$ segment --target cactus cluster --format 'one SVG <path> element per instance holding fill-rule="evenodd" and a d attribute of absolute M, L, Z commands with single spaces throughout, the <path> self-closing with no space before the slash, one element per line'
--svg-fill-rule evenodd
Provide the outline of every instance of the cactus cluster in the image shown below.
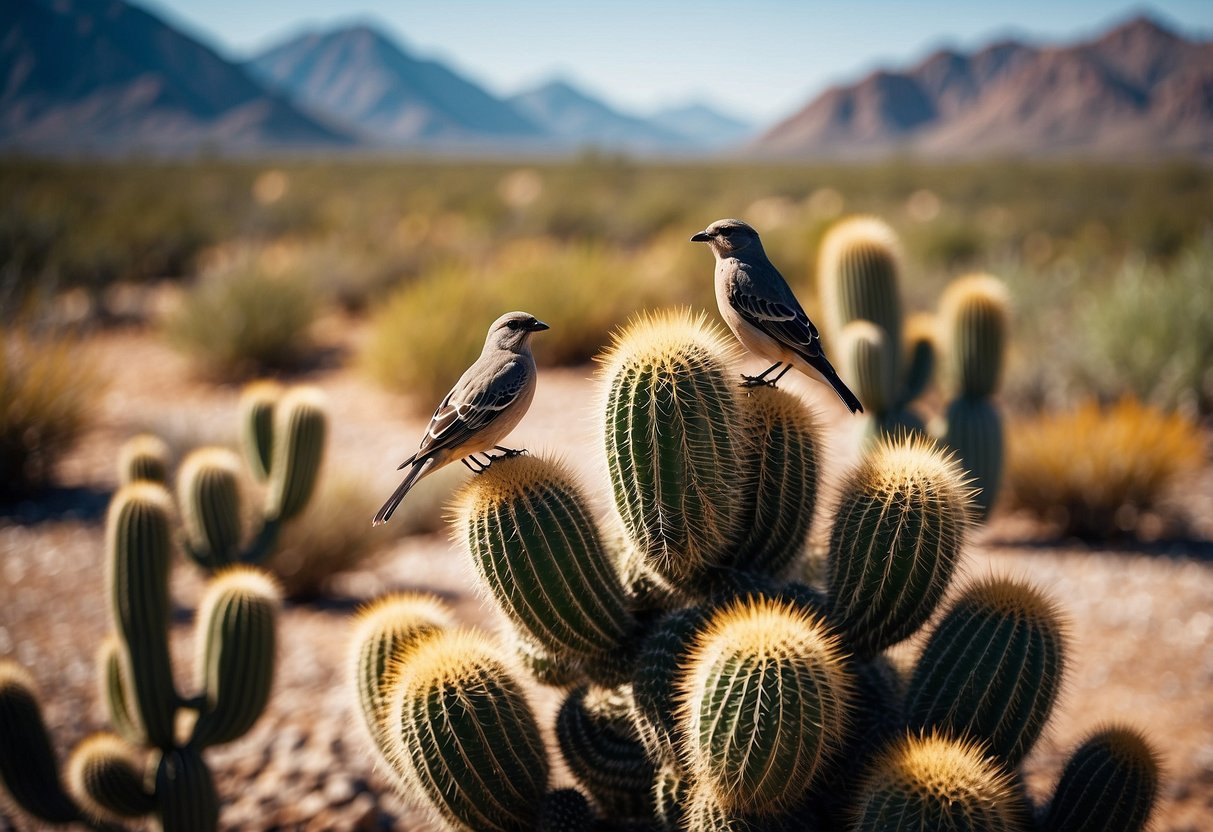
<path fill-rule="evenodd" d="M 990 275 L 972 275 L 953 281 L 943 295 L 938 316 L 915 315 L 904 321 L 900 285 L 903 257 L 896 233 L 878 218 L 863 216 L 843 220 L 830 229 L 823 240 L 818 263 L 818 277 L 826 331 L 840 360 L 842 376 L 864 403 L 869 442 L 883 437 L 926 432 L 925 422 L 912 405 L 928 388 L 938 363 L 949 399 L 943 416 L 931 423 L 931 433 L 954 452 L 976 487 L 973 506 L 976 519 L 987 516 L 998 495 L 1004 454 L 1002 420 L 992 400 L 1000 383 L 1009 325 L 1009 296 L 1003 283 Z"/>
<path fill-rule="evenodd" d="M 176 477 L 176 493 L 181 522 L 181 546 L 189 557 L 209 572 L 236 564 L 261 564 L 273 552 L 284 523 L 299 515 L 306 507 L 314 491 L 323 458 L 328 427 L 323 395 L 311 387 L 284 388 L 274 382 L 262 381 L 246 386 L 239 403 L 241 447 L 249 473 L 265 490 L 264 502 L 256 513 L 246 508 L 241 489 L 242 474 L 239 455 L 222 447 L 195 448 L 182 461 Z M 131 439 L 120 451 L 119 479 L 124 484 L 143 480 L 168 485 L 168 448 L 156 436 L 144 434 Z M 256 514 L 256 524 L 251 532 L 246 529 L 249 514 Z"/>
<path fill-rule="evenodd" d="M 838 485 L 832 528 L 817 535 L 812 528 L 820 485 L 821 431 L 813 414 L 785 390 L 735 388 L 733 357 L 712 328 L 685 313 L 640 321 L 623 331 L 602 362 L 602 437 L 616 516 L 601 531 L 574 476 L 557 462 L 534 457 L 503 458 L 468 482 L 453 511 L 454 533 L 474 562 L 483 589 L 510 622 L 509 633 L 497 639 L 455 628 L 450 611 L 432 598 L 394 597 L 360 615 L 353 640 L 355 688 L 373 747 L 406 796 L 427 808 L 442 828 L 465 830 L 1034 830 L 1140 830 L 1157 791 L 1157 766 L 1146 742 L 1127 728 L 1107 728 L 1075 752 L 1049 805 L 1035 808 L 1026 798 L 1018 766 L 1043 730 L 1063 679 L 1067 652 L 1065 619 L 1039 589 L 995 576 L 953 587 L 972 511 L 972 489 L 958 463 L 924 438 L 885 438 Z M 527 674 L 562 697 L 552 725 L 556 748 L 547 751 L 523 681 Z M 935 621 L 914 667 L 901 669 L 885 652 Z M 821 584 L 802 584 L 810 535 L 829 542 Z M 555 753 L 578 784 L 572 790 L 553 781 Z"/>
<path fill-rule="evenodd" d="M 245 734 L 262 714 L 271 692 L 275 662 L 279 592 L 275 580 L 252 566 L 230 566 L 211 579 L 196 618 L 196 696 L 184 697 L 176 688 L 169 651 L 170 601 L 169 582 L 174 543 L 171 531 L 172 498 L 162 485 L 134 478 L 113 497 L 107 517 L 106 540 L 108 603 L 114 634 L 103 642 L 98 657 L 100 695 L 115 733 L 100 733 L 87 738 L 71 753 L 64 784 L 29 674 L 12 663 L 0 663 L 0 781 L 13 801 L 33 818 L 49 824 L 80 823 L 107 830 L 124 821 L 153 816 L 164 832 L 213 830 L 218 826 L 219 800 L 202 752 L 209 747 L 231 741 Z"/>

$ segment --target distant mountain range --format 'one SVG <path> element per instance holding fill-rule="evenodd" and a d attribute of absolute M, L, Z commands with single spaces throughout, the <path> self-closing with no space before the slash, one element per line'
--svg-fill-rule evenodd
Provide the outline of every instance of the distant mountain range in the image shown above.
<path fill-rule="evenodd" d="M 876 71 L 855 84 L 829 88 L 792 116 L 774 126 L 752 142 L 748 149 L 755 154 L 803 157 L 864 157 L 903 151 L 925 156 L 1028 155 L 1056 154 L 1139 157 L 1150 154 L 1213 154 L 1213 41 L 1191 41 L 1146 18 L 1137 18 L 1091 41 L 1063 47 L 1036 47 L 1013 41 L 1000 41 L 969 55 L 941 50 L 907 71 Z"/>
<path fill-rule="evenodd" d="M 503 153 L 561 153 L 588 146 L 635 153 L 672 155 L 726 152 L 759 157 L 829 158 L 874 156 L 903 151 L 927 156 L 1068 154 L 1137 157 L 1158 154 L 1213 155 L 1213 42 L 1189 40 L 1144 17 L 1129 22 L 1092 41 L 1071 46 L 1040 47 L 1007 40 L 973 52 L 940 51 L 908 70 L 875 72 L 855 84 L 830 88 L 784 121 L 755 136 L 754 127 L 700 102 L 645 115 L 624 112 L 560 79 L 501 99 L 437 60 L 419 58 L 372 26 L 359 25 L 302 34 L 237 64 L 126 0 L 0 0 L 0 148 L 40 154 L 95 154 L 378 150 L 405 149 Z"/>

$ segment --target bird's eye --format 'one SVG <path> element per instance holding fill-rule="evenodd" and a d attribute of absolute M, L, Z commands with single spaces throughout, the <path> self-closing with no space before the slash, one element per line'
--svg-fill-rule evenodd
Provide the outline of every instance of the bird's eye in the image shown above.
<path fill-rule="evenodd" d="M 723 228 L 720 233 L 724 236 L 727 237 L 731 235 L 734 229 L 732 228 Z"/>

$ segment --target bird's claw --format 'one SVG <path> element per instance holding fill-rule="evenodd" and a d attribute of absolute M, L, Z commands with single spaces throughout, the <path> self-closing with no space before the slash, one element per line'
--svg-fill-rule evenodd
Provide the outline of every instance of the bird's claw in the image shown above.
<path fill-rule="evenodd" d="M 776 388 L 776 380 L 763 378 L 760 376 L 747 376 L 742 374 L 743 381 L 740 386 L 743 388 L 752 388 L 762 386 Z"/>

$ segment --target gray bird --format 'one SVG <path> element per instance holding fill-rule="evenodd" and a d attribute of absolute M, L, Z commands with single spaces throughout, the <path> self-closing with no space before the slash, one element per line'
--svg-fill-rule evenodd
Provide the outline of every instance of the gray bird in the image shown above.
<path fill-rule="evenodd" d="M 456 459 L 473 471 L 483 471 L 497 456 L 487 453 L 489 449 L 501 452 L 502 456 L 515 456 L 523 452 L 499 445 L 527 413 L 535 392 L 537 372 L 529 341 L 533 333 L 549 329 L 548 325 L 525 312 L 510 312 L 497 319 L 490 327 L 481 355 L 463 374 L 437 408 L 416 452 L 402 463 L 397 469 L 409 468 L 403 481 L 375 516 L 373 525 L 385 524 L 407 493 L 421 478 Z M 477 459 L 476 454 L 486 457 L 487 463 Z"/>
<path fill-rule="evenodd" d="M 791 367 L 833 389 L 852 413 L 864 411 L 860 401 L 842 381 L 822 351 L 818 330 L 806 314 L 783 277 L 767 257 L 757 232 L 744 221 L 722 218 L 691 237 L 691 242 L 707 242 L 716 258 L 715 287 L 720 314 L 746 350 L 775 363 L 758 376 L 743 376 L 743 386 L 775 385 Z M 771 380 L 768 375 L 785 364 L 782 370 Z"/>

